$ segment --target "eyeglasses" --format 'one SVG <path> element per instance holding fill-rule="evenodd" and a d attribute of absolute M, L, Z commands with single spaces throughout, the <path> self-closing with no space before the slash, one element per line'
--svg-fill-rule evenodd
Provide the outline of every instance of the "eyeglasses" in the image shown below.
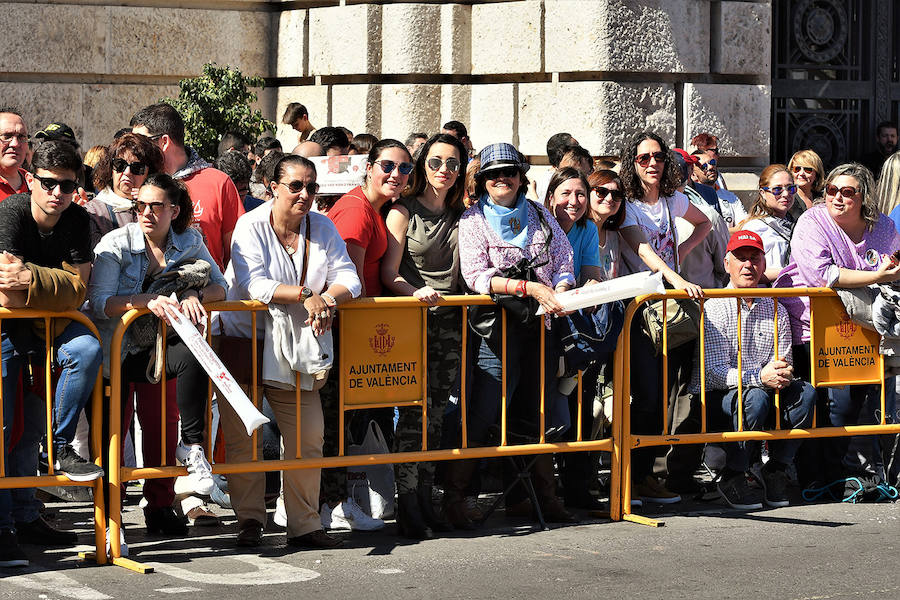
<path fill-rule="evenodd" d="M 793 184 L 786 186 L 764 187 L 759 188 L 763 191 L 771 193 L 775 196 L 780 196 L 785 190 L 790 194 L 795 194 L 797 190 L 797 186 Z"/>
<path fill-rule="evenodd" d="M 647 153 L 641 154 L 636 156 L 635 161 L 637 163 L 642 167 L 648 166 L 652 158 L 657 162 L 664 162 L 667 157 L 665 153 L 661 152 L 657 152 L 653 153 Z"/>
<path fill-rule="evenodd" d="M 112 161 L 112 167 L 115 172 L 123 173 L 128 168 L 130 168 L 133 175 L 142 175 L 146 173 L 148 169 L 147 164 L 139 161 L 130 163 L 121 158 L 117 158 Z"/>
<path fill-rule="evenodd" d="M 23 134 L 11 133 L 0 133 L 0 140 L 3 144 L 7 144 L 11 143 L 14 139 L 20 144 L 25 144 L 28 140 L 28 136 Z"/>
<path fill-rule="evenodd" d="M 431 157 L 426 162 L 427 166 L 433 171 L 438 171 L 442 166 L 446 165 L 448 171 L 453 172 L 458 172 L 460 165 L 460 161 L 453 157 L 449 157 L 445 161 L 437 157 Z"/>
<path fill-rule="evenodd" d="M 135 210 L 138 214 L 144 214 L 145 210 L 149 207 L 151 212 L 154 216 L 159 216 L 162 212 L 163 208 L 166 207 L 167 203 L 161 202 L 156 202 L 148 203 L 140 201 L 136 201 L 132 204 Z"/>
<path fill-rule="evenodd" d="M 621 202 L 624 198 L 624 193 L 619 190 L 614 190 L 600 186 L 591 188 L 593 192 L 595 192 L 602 201 L 608 198 L 610 203 L 613 202 Z"/>
<path fill-rule="evenodd" d="M 159 134 L 147 136 L 151 141 L 156 141 L 160 139 L 165 134 L 161 133 L 162 134 Z"/>
<path fill-rule="evenodd" d="M 839 193 L 842 197 L 846 198 L 850 198 L 857 194 L 859 190 L 851 186 L 839 188 L 831 184 L 825 186 L 825 191 L 827 195 L 831 196 L 835 196 Z"/>
<path fill-rule="evenodd" d="M 802 171 L 807 174 L 810 175 L 816 172 L 816 169 L 812 167 L 798 166 L 794 166 L 792 170 L 794 174 L 798 174 Z"/>
<path fill-rule="evenodd" d="M 314 182 L 307 183 L 297 180 L 286 183 L 287 182 L 277 182 L 281 185 L 285 186 L 291 193 L 295 194 L 299 193 L 305 189 L 309 196 L 314 196 L 317 192 L 319 188 L 318 184 Z"/>
<path fill-rule="evenodd" d="M 718 155 L 719 153 L 719 148 L 717 147 L 712 147 L 714 148 L 709 148 L 705 151 L 709 152 L 714 153 Z"/>
<path fill-rule="evenodd" d="M 77 189 L 79 185 L 77 181 L 71 180 L 60 180 L 50 177 L 43 177 L 35 175 L 34 178 L 39 181 L 42 188 L 48 192 L 52 192 L 58 185 L 62 194 L 71 194 Z"/>
<path fill-rule="evenodd" d="M 512 178 L 518 176 L 520 172 L 519 168 L 514 166 L 508 166 L 490 170 L 486 174 L 486 178 L 495 180 L 502 177 L 507 178 Z"/>
<path fill-rule="evenodd" d="M 413 170 L 414 166 L 412 163 L 406 161 L 397 163 L 397 162 L 390 160 L 373 161 L 379 165 L 382 170 L 385 174 L 389 174 L 393 172 L 395 168 L 399 170 L 400 174 L 407 175 Z"/>
<path fill-rule="evenodd" d="M 711 167 L 716 167 L 717 165 L 717 161 L 716 159 L 712 159 L 707 162 L 708 163 L 703 164 L 703 163 L 699 164 L 698 166 L 704 171 L 708 170 Z"/>

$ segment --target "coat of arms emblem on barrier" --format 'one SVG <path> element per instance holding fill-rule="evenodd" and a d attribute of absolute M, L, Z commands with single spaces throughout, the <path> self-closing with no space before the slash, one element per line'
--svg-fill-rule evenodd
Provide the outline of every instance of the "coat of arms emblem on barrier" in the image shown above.
<path fill-rule="evenodd" d="M 375 324 L 375 335 L 369 338 L 370 346 L 375 353 L 381 355 L 385 355 L 393 348 L 395 341 L 395 336 L 389 334 L 389 326 L 384 323 Z"/>

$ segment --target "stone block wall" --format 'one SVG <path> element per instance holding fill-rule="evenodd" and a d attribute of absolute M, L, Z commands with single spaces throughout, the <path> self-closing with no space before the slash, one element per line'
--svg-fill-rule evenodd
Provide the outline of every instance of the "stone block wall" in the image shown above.
<path fill-rule="evenodd" d="M 277 123 L 288 102 L 304 102 L 314 125 L 345 125 L 353 131 L 403 139 L 412 131 L 434 132 L 451 117 L 467 123 L 475 147 L 497 141 L 512 141 L 538 164 L 544 160 L 546 138 L 559 131 L 570 131 L 591 153 L 616 155 L 637 131 L 652 128 L 676 145 L 685 146 L 694 134 L 706 130 L 719 135 L 726 169 L 752 171 L 769 161 L 771 0 L 467 0 L 460 2 L 364 2 L 360 0 L 309 0 L 289 2 L 258 0 L 131 0 L 128 6 L 104 5 L 97 0 L 36 0 L 3 4 L 7 31 L 18 31 L 20 22 L 36 24 L 28 33 L 1 40 L 0 89 L 4 102 L 20 105 L 33 131 L 53 118 L 68 121 L 88 146 L 105 141 L 139 106 L 176 92 L 179 78 L 197 74 L 206 60 L 237 66 L 247 75 L 263 75 L 270 85 L 259 100 L 265 115 Z"/>

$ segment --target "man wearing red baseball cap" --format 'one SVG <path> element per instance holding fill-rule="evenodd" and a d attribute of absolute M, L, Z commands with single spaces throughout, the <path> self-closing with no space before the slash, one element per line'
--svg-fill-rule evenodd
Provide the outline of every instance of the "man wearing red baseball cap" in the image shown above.
<path fill-rule="evenodd" d="M 705 369 L 706 401 L 712 412 L 711 418 L 722 422 L 723 428 L 738 430 L 738 381 L 742 383 L 743 430 L 762 430 L 774 427 L 774 394 L 780 390 L 782 427 L 803 428 L 811 426 L 816 396 L 815 390 L 808 382 L 793 379 L 791 332 L 787 312 L 782 306 L 778 311 L 778 359 L 775 354 L 775 298 L 747 298 L 737 302 L 732 298 L 716 298 L 705 301 L 704 366 L 696 361 L 691 386 L 692 393 L 699 394 L 701 369 Z M 730 279 L 729 288 L 744 289 L 758 287 L 760 277 L 765 269 L 765 255 L 761 237 L 752 231 L 740 230 L 731 235 L 724 261 Z M 725 444 L 726 465 L 718 480 L 717 489 L 722 499 L 733 508 L 747 510 L 762 508 L 762 504 L 755 491 L 748 486 L 746 473 L 749 469 L 748 442 Z M 799 445 L 798 439 L 769 442 L 769 459 L 762 471 L 763 500 L 770 507 L 788 506 L 786 468 L 793 460 Z M 741 324 L 740 348 L 741 362 L 738 369 L 738 317 Z"/>

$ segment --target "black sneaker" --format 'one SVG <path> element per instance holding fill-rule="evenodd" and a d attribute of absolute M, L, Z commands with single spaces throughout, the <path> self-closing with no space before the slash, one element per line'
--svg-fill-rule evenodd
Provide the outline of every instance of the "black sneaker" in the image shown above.
<path fill-rule="evenodd" d="M 787 474 L 781 470 L 768 471 L 763 467 L 761 480 L 763 484 L 764 494 L 764 501 L 770 507 L 774 508 L 785 507 L 789 505 L 788 494 L 787 496 L 788 479 Z"/>
<path fill-rule="evenodd" d="M 18 545 L 16 534 L 11 529 L 0 530 L 0 567 L 24 567 L 29 566 L 29 561 L 24 553 Z"/>
<path fill-rule="evenodd" d="M 77 534 L 73 532 L 57 530 L 48 524 L 40 515 L 38 518 L 30 522 L 16 522 L 16 528 L 18 540 L 25 544 L 45 545 L 50 546 L 58 545 L 63 546 L 70 546 L 77 543 Z"/>
<path fill-rule="evenodd" d="M 55 449 L 55 459 L 54 468 L 57 473 L 65 475 L 69 480 L 81 482 L 92 481 L 103 476 L 104 472 L 103 468 L 98 466 L 91 462 L 84 459 L 75 452 L 71 445 L 66 445 Z"/>
<path fill-rule="evenodd" d="M 733 509 L 742 510 L 754 510 L 761 509 L 762 505 L 755 491 L 749 487 L 746 474 L 741 472 L 720 481 L 717 485 L 717 489 L 721 498 Z"/>

